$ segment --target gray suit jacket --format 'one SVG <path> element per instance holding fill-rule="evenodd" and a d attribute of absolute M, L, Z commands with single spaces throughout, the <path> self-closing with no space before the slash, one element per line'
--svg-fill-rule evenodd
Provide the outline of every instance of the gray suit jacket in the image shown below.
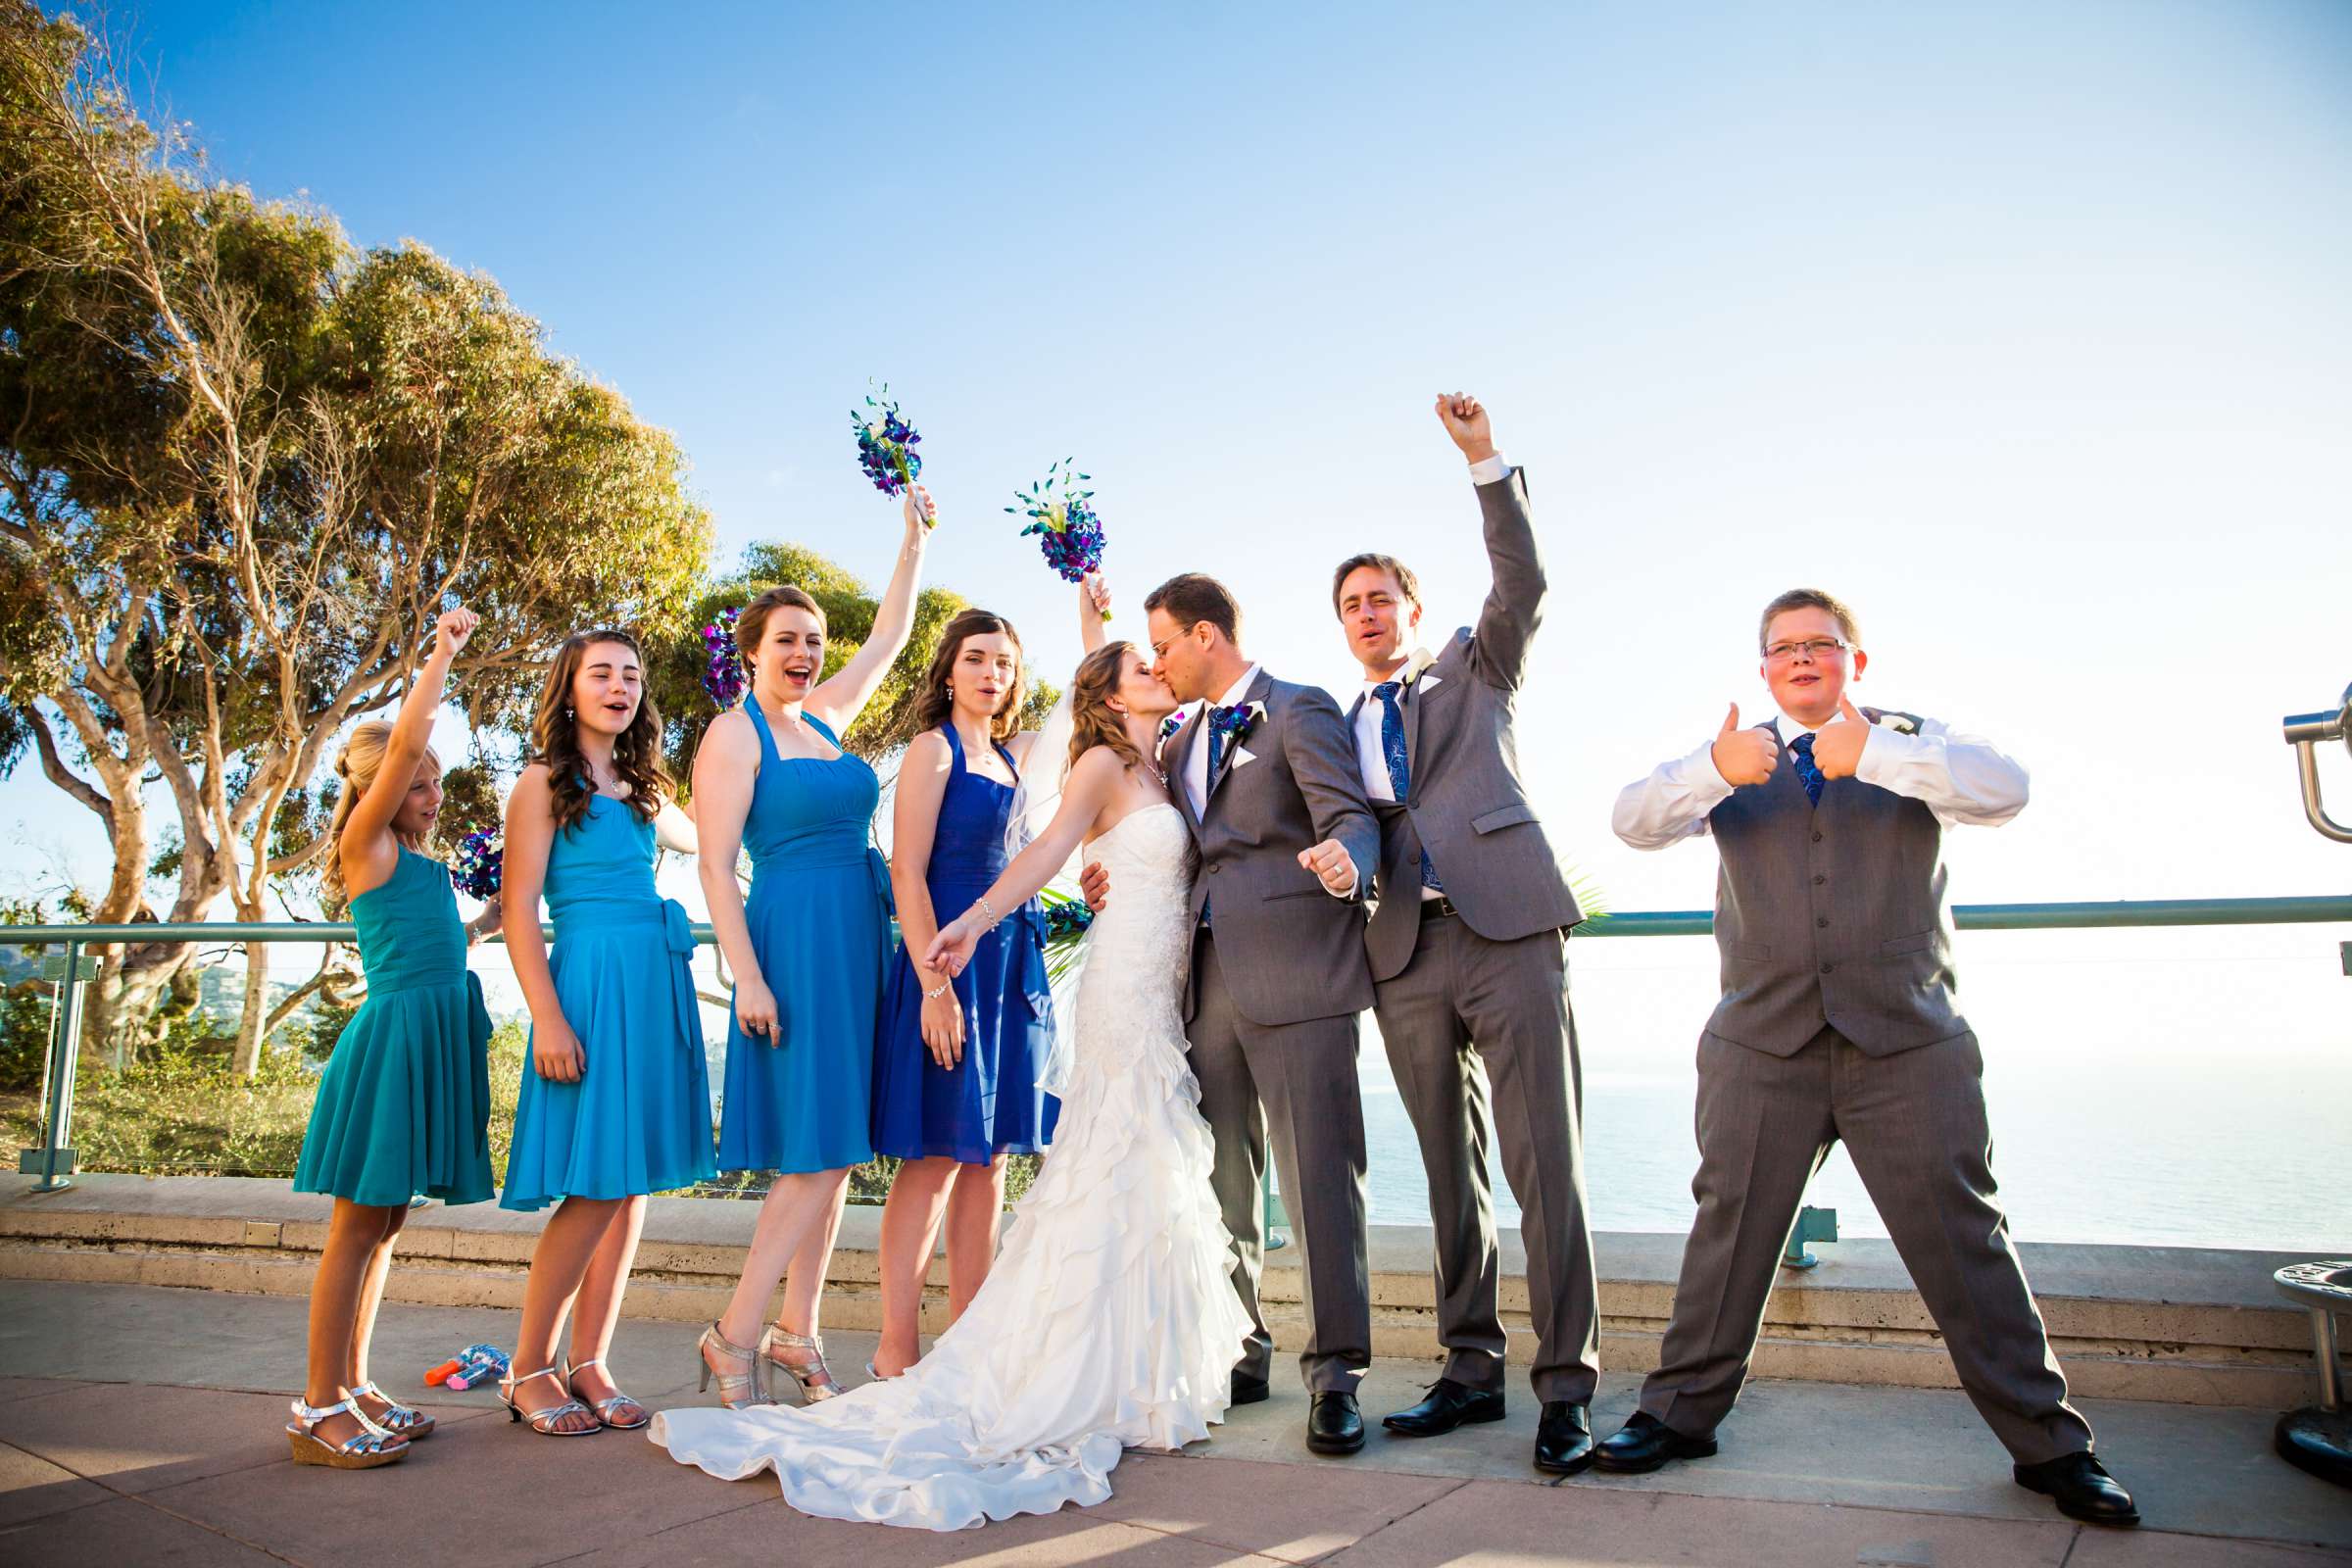
<path fill-rule="evenodd" d="M 1195 917 L 1208 905 L 1222 972 L 1241 1015 L 1264 1027 L 1359 1012 L 1373 1002 L 1362 941 L 1365 904 L 1378 870 L 1380 835 L 1362 791 L 1352 741 L 1335 701 L 1322 690 L 1273 679 L 1261 670 L 1242 701 L 1264 703 L 1264 715 L 1223 758 L 1207 783 L 1205 810 L 1196 816 L 1183 781 L 1191 747 L 1207 744 L 1204 704 L 1168 743 L 1162 758 L 1200 858 L 1191 903 Z M 1342 842 L 1358 870 L 1356 898 L 1337 900 L 1297 860 L 1299 853 L 1328 838 Z M 1188 987 L 1185 1015 L 1189 1023 L 1197 1009 L 1197 986 Z"/>
<path fill-rule="evenodd" d="M 1493 582 L 1476 629 L 1462 627 L 1408 687 L 1402 702 L 1411 797 L 1400 805 L 1375 803 L 1385 842 L 1379 903 L 1367 930 L 1367 949 L 1375 980 L 1386 981 L 1404 970 L 1414 951 L 1420 920 L 1419 856 L 1426 849 L 1446 894 L 1473 932 L 1495 942 L 1576 925 L 1584 916 L 1518 775 L 1514 727 L 1516 699 L 1547 587 L 1533 528 L 1523 468 L 1478 488 Z M 1349 711 L 1350 728 L 1365 698 Z"/>

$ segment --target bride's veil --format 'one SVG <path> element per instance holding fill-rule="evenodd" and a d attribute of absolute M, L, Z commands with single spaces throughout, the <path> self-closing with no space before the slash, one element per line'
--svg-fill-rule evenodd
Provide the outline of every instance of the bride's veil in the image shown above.
<path fill-rule="evenodd" d="M 1049 825 L 1058 808 L 1070 764 L 1070 743 L 1075 729 L 1070 699 L 1065 689 L 1029 749 L 1013 798 L 1005 831 L 1007 858 L 1019 855 Z M 1038 1087 L 1059 1097 L 1067 1086 L 1074 1059 L 1074 1011 L 1078 979 L 1092 940 L 1083 936 L 1072 957 L 1052 980 L 1052 1042 L 1038 1078 Z M 1077 898 L 1075 875 L 1084 852 L 1078 852 L 1054 873 L 1048 889 Z"/>

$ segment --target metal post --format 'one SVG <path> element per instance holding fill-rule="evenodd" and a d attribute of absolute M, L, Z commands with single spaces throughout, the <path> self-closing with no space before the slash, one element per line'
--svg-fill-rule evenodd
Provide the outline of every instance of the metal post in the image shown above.
<path fill-rule="evenodd" d="M 2312 1306 L 2311 1311 L 2320 1384 L 2320 1409 L 2333 1413 L 2340 1407 L 2340 1391 L 2336 1338 L 2331 1310 L 2325 1306 Z"/>
<path fill-rule="evenodd" d="M 82 1024 L 82 945 L 77 941 L 67 942 L 59 1035 L 50 1054 L 49 1099 L 41 1153 L 41 1181 L 33 1191 L 44 1194 L 70 1189 L 73 1160 L 71 1129 L 74 1091 Z"/>

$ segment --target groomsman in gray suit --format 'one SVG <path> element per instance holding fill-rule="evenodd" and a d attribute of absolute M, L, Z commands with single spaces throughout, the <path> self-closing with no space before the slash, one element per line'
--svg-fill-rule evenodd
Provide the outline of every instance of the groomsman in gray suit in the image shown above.
<path fill-rule="evenodd" d="M 1596 1450 L 1600 1470 L 1634 1474 L 1717 1452 L 1715 1434 L 1743 1385 L 1779 1259 L 1811 1176 L 1841 1139 L 1948 1348 L 1964 1389 L 2013 1458 L 2015 1480 L 2081 1521 L 2119 1526 L 2138 1521 L 2133 1499 L 2092 1454 L 2092 1432 L 2073 1405 L 2009 1234 L 1992 1176 L 1979 1042 L 1956 1007 L 1940 837 L 1945 826 L 2005 823 L 2027 805 L 2027 771 L 1984 740 L 1913 715 L 1855 708 L 1846 689 L 1868 666 L 1852 612 L 1827 593 L 1799 588 L 1774 599 L 1760 619 L 1761 672 L 1781 712 L 1767 724 L 1741 728 L 1736 704 L 1712 740 L 1625 789 L 1615 808 L 1615 831 L 1635 849 L 1656 849 L 1711 833 L 1721 854 L 1715 922 L 1723 993 L 1698 1044 L 1696 1215 L 1685 1251 L 1659 1367 L 1645 1381 L 1638 1411 Z"/>
<path fill-rule="evenodd" d="M 1202 704 L 1163 748 L 1161 761 L 1200 855 L 1193 894 L 1195 944 L 1184 1013 L 1192 1065 L 1217 1152 L 1211 1180 L 1239 1251 L 1233 1283 L 1253 1325 L 1232 1382 L 1235 1404 L 1267 1398 L 1273 1348 L 1258 1299 L 1264 1249 L 1260 1196 L 1269 1141 L 1302 1257 L 1308 1329 L 1298 1361 L 1310 1398 L 1306 1443 L 1318 1454 L 1354 1453 L 1365 1439 L 1355 1391 L 1370 1362 L 1370 1310 L 1365 1220 L 1366 1151 L 1356 1069 L 1360 1012 L 1373 999 L 1363 949 L 1364 907 L 1379 866 L 1379 831 L 1362 793 L 1348 730 L 1335 701 L 1322 690 L 1274 679 L 1242 652 L 1240 607 L 1220 582 L 1190 572 L 1162 584 L 1144 600 L 1155 672 L 1181 701 Z M 1101 867 L 1090 867 L 1083 882 L 1092 901 L 1107 887 Z"/>
<path fill-rule="evenodd" d="M 1414 644 L 1422 611 L 1415 574 L 1392 556 L 1365 553 L 1341 564 L 1334 576 L 1333 603 L 1365 683 L 1350 714 L 1358 770 L 1384 834 L 1380 897 L 1365 937 L 1380 1027 L 1398 1090 L 1417 1133 L 1430 1190 L 1444 1371 L 1418 1404 L 1385 1418 L 1388 1430 L 1418 1438 L 1503 1418 L 1506 1336 L 1499 1314 L 1499 1256 L 1485 1152 L 1498 1140 L 1505 1176 L 1520 1204 L 1536 1352 L 1530 1380 L 1542 1407 L 1534 1462 L 1548 1473 L 1575 1474 L 1592 1462 L 1589 1407 L 1598 1375 L 1595 1279 L 1581 1152 L 1581 1073 L 1567 985 L 1567 929 L 1584 917 L 1518 775 L 1514 712 L 1546 590 L 1523 475 L 1496 453 L 1488 414 L 1474 397 L 1440 396 L 1435 412 L 1471 467 L 1493 580 L 1476 628 L 1461 627 L 1434 657 Z"/>

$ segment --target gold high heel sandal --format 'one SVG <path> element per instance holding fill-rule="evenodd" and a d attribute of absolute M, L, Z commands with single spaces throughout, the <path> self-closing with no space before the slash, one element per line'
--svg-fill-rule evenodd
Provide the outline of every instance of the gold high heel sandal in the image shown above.
<path fill-rule="evenodd" d="M 844 1392 L 824 1362 L 822 1336 L 805 1336 L 788 1332 L 771 1325 L 763 1334 L 759 1348 L 759 1363 L 761 1367 L 784 1370 L 800 1388 L 803 1403 L 811 1404 L 836 1396 Z M 805 1365 L 786 1360 L 774 1352 L 776 1347 L 813 1351 L 813 1360 Z"/>
<path fill-rule="evenodd" d="M 766 1402 L 758 1386 L 756 1350 L 735 1345 L 724 1336 L 717 1321 L 713 1321 L 704 1332 L 697 1344 L 700 1378 L 698 1392 L 708 1393 L 713 1377 L 718 1381 L 721 1405 L 729 1410 L 741 1409 L 757 1403 Z M 715 1354 L 736 1359 L 743 1367 L 742 1372 L 730 1373 L 713 1366 L 711 1356 Z"/>
<path fill-rule="evenodd" d="M 351 1396 L 326 1407 L 312 1407 L 299 1397 L 290 1404 L 298 1423 L 287 1427 L 293 1463 L 356 1470 L 379 1467 L 402 1459 L 408 1450 L 409 1441 L 377 1425 L 361 1412 Z M 318 1436 L 315 1429 L 318 1422 L 347 1411 L 361 1423 L 361 1431 L 337 1446 Z"/>

